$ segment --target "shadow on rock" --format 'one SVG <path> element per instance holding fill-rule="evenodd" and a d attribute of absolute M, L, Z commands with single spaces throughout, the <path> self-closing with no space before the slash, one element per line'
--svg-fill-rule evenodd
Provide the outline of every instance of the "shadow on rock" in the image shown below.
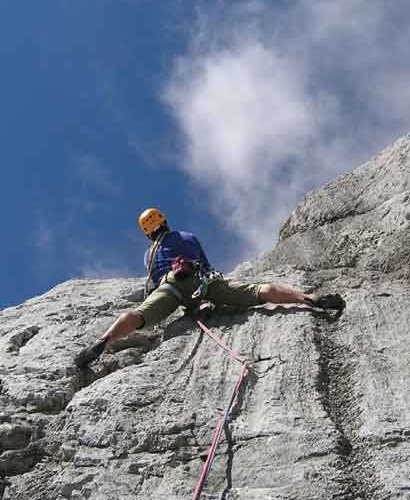
<path fill-rule="evenodd" d="M 267 308 L 263 306 L 259 306 L 254 308 L 244 309 L 235 308 L 227 306 L 217 306 L 209 313 L 207 318 L 208 322 L 208 326 L 222 327 L 226 326 L 242 324 L 248 321 L 250 317 L 256 314 L 262 315 L 268 317 L 272 317 L 278 315 L 284 316 L 309 313 L 315 318 L 319 318 L 325 320 L 330 323 L 334 323 L 340 318 L 344 311 L 335 311 L 331 312 L 323 310 L 311 309 L 313 308 L 303 305 L 286 307 L 282 305 L 278 305 L 273 308 Z M 226 320 L 229 316 L 229 321 Z"/>
<path fill-rule="evenodd" d="M 273 308 L 267 308 L 263 306 L 252 308 L 243 309 L 227 306 L 206 307 L 198 311 L 190 312 L 187 311 L 185 315 L 172 322 L 164 328 L 162 338 L 163 341 L 169 340 L 176 337 L 190 335 L 197 327 L 194 321 L 199 320 L 207 322 L 207 326 L 220 327 L 218 328 L 243 324 L 247 322 L 252 315 L 257 314 L 270 317 L 278 315 L 290 315 L 310 313 L 314 318 L 325 320 L 329 323 L 335 323 L 341 316 L 344 311 L 335 311 L 331 312 L 327 311 L 314 309 L 305 305 L 286 307 L 280 304 Z"/>

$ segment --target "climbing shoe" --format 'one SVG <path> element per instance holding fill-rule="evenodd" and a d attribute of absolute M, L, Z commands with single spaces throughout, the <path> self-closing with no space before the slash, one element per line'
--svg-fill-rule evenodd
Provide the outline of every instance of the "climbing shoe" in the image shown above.
<path fill-rule="evenodd" d="M 336 293 L 337 294 L 331 294 L 319 296 L 314 299 L 305 298 L 305 303 L 310 306 L 315 308 L 328 309 L 334 309 L 339 311 L 343 311 L 346 305 L 345 301 L 340 295 Z"/>
<path fill-rule="evenodd" d="M 98 359 L 104 350 L 105 345 L 108 340 L 104 339 L 98 341 L 91 346 L 80 351 L 78 355 L 74 358 L 74 362 L 76 366 L 80 368 L 84 368 L 97 359 Z"/>

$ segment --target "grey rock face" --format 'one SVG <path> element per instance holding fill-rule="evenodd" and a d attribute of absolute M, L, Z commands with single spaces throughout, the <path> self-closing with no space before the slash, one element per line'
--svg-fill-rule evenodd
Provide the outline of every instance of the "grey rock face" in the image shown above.
<path fill-rule="evenodd" d="M 308 195 L 283 226 L 280 241 L 274 251 L 257 260 L 240 265 L 231 277 L 247 281 L 278 282 L 307 290 L 342 293 L 349 304 L 340 318 L 301 306 L 268 305 L 245 311 L 225 308 L 213 311 L 205 322 L 231 346 L 253 361 L 253 369 L 224 434 L 202 496 L 208 499 L 247 500 L 410 499 L 410 382 L 409 311 L 410 137 L 405 137 L 364 165 L 322 189 Z M 0 312 L 0 468 L 12 484 L 5 489 L 4 499 L 39 500 L 190 499 L 215 430 L 241 368 L 207 337 L 202 336 L 197 326 L 179 310 L 163 324 L 118 342 L 116 354 L 106 354 L 87 371 L 79 372 L 71 362 L 78 350 L 94 341 L 119 313 L 142 300 L 143 279 L 72 280 L 41 296 Z"/>

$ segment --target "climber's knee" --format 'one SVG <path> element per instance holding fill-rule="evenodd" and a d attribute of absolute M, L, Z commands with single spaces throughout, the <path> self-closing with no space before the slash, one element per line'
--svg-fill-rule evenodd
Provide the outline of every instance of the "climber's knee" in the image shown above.
<path fill-rule="evenodd" d="M 145 322 L 142 313 L 138 311 L 130 310 L 121 314 L 119 318 L 119 322 L 126 328 L 131 331 L 142 328 Z"/>
<path fill-rule="evenodd" d="M 258 296 L 261 303 L 271 302 L 272 303 L 304 303 L 305 297 L 303 293 L 293 289 L 287 286 L 282 285 L 270 284 L 262 284 L 259 289 L 259 293 Z"/>
<path fill-rule="evenodd" d="M 258 291 L 258 299 L 260 303 L 272 302 L 273 300 L 271 299 L 275 298 L 276 292 L 275 286 L 272 284 L 261 284 Z"/>

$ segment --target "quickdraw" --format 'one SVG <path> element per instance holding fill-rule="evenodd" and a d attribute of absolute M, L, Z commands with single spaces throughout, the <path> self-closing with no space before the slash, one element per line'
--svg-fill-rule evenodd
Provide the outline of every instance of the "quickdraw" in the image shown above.
<path fill-rule="evenodd" d="M 197 278 L 199 282 L 199 285 L 196 291 L 192 294 L 192 298 L 205 298 L 207 293 L 209 284 L 216 280 L 220 280 L 224 279 L 223 273 L 218 271 L 213 268 L 206 268 L 198 261 L 193 264 L 193 269 Z"/>

